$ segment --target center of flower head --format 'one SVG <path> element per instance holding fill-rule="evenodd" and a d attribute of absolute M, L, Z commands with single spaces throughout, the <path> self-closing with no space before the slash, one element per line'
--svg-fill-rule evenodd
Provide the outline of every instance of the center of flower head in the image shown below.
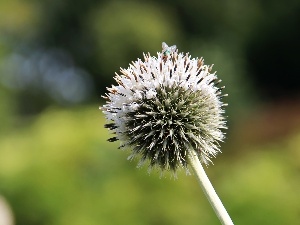
<path fill-rule="evenodd" d="M 138 154 L 142 156 L 141 160 L 150 159 L 150 166 L 158 165 L 163 169 L 167 168 L 175 171 L 179 165 L 186 166 L 187 162 L 187 151 L 193 149 L 200 153 L 206 154 L 205 150 L 207 143 L 213 144 L 214 138 L 209 131 L 211 124 L 215 118 L 216 111 L 218 107 L 207 100 L 209 96 L 205 96 L 201 90 L 196 91 L 186 90 L 182 87 L 173 85 L 172 87 L 163 86 L 156 89 L 157 94 L 156 98 L 150 99 L 145 98 L 140 100 L 137 104 L 141 105 L 133 112 L 128 113 L 126 122 L 127 130 L 126 134 L 130 140 L 127 144 L 133 147 L 133 154 Z M 210 110 L 210 114 L 206 113 Z"/>
<path fill-rule="evenodd" d="M 131 64 L 128 69 L 121 69 L 122 76 L 118 74 L 115 78 L 119 85 L 108 89 L 110 93 L 105 97 L 108 101 L 103 110 L 107 118 L 113 122 L 105 125 L 117 135 L 108 141 L 121 140 L 121 148 L 129 146 L 132 150 L 131 158 L 139 156 L 141 165 L 146 161 L 150 161 L 150 168 L 158 165 L 162 170 L 167 169 L 175 171 L 179 167 L 187 167 L 188 151 L 195 151 L 202 162 L 206 163 L 219 152 L 218 142 L 223 140 L 224 136 L 220 129 L 226 128 L 222 108 L 225 104 L 221 102 L 221 89 L 215 86 L 218 82 L 215 74 L 210 74 L 211 67 L 205 66 L 202 58 L 191 59 L 188 54 L 178 53 L 175 45 L 170 47 L 163 42 L 163 49 L 157 58 L 144 54 L 145 62 L 139 59 Z"/>
<path fill-rule="evenodd" d="M 157 94 L 156 98 L 150 99 L 141 99 L 138 103 L 140 106 L 133 112 L 129 112 L 126 117 L 127 118 L 126 125 L 128 129 L 126 134 L 130 140 L 127 144 L 133 147 L 133 152 L 142 156 L 142 161 L 149 159 L 151 166 L 158 165 L 163 169 L 167 168 L 175 171 L 179 165 L 186 166 L 187 160 L 187 150 L 194 149 L 200 152 L 204 147 L 204 139 L 211 138 L 209 134 L 207 124 L 209 115 L 205 111 L 214 106 L 209 106 L 205 101 L 208 96 L 204 96 L 201 90 L 197 91 L 187 90 L 179 86 L 161 87 L 156 90 Z"/>

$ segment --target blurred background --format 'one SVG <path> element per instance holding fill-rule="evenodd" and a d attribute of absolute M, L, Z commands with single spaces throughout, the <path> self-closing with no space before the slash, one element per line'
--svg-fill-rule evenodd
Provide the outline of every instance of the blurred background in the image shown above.
<path fill-rule="evenodd" d="M 117 150 L 118 143 L 114 144 L 105 141 L 111 136 L 103 127 L 105 120 L 98 107 L 104 103 L 101 97 L 108 86 L 112 86 L 114 73 L 134 60 L 142 57 L 142 52 L 149 52 L 153 55 L 160 51 L 162 40 L 171 45 L 176 44 L 180 52 L 190 52 L 193 57 L 204 57 L 206 64 L 215 64 L 214 68 L 226 87 L 228 107 L 227 112 L 229 128 L 222 152 L 206 170 L 215 188 L 235 223 L 246 225 L 260 224 L 265 225 L 300 224 L 300 73 L 299 69 L 300 35 L 300 0 L 290 0 L 283 2 L 279 0 L 234 0 L 230 1 L 208 0 L 194 1 L 164 0 L 131 1 L 77 0 L 0 0 L 0 225 L 97 225 L 102 224 L 161 225 L 202 224 L 217 225 L 219 222 L 193 176 L 186 176 L 184 171 L 179 172 L 177 181 L 167 174 L 161 180 L 157 171 L 147 175 L 147 168 L 136 169 L 136 163 L 127 161 L 128 152 Z"/>

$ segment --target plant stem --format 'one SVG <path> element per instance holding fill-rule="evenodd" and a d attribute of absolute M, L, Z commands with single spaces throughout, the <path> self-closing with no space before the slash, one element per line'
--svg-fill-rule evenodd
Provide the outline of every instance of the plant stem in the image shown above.
<path fill-rule="evenodd" d="M 233 223 L 230 217 L 222 203 L 214 189 L 205 172 L 198 158 L 197 154 L 194 151 L 189 154 L 189 160 L 190 164 L 196 175 L 200 185 L 203 191 L 211 205 L 220 221 L 223 225 L 233 225 Z"/>

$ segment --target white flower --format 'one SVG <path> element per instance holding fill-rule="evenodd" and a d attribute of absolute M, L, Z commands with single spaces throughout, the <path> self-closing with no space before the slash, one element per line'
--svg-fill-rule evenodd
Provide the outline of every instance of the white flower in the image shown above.
<path fill-rule="evenodd" d="M 221 130 L 226 128 L 224 116 L 223 104 L 221 99 L 224 95 L 220 92 L 224 87 L 216 87 L 219 82 L 215 73 L 210 73 L 212 67 L 205 65 L 203 58 L 193 58 L 188 54 L 178 53 L 175 46 L 169 47 L 163 42 L 163 51 L 152 58 L 150 54 L 144 55 L 144 60 L 139 59 L 131 64 L 127 69 L 121 69 L 121 74 L 116 74 L 115 79 L 118 85 L 108 88 L 109 93 L 104 97 L 108 102 L 101 108 L 107 119 L 112 121 L 104 126 L 115 132 L 115 137 L 109 139 L 109 141 L 121 140 L 120 148 L 130 147 L 132 152 L 130 159 L 136 156 L 140 156 L 140 165 L 147 160 L 151 163 L 149 167 L 158 166 L 163 170 L 168 169 L 175 171 L 180 166 L 186 167 L 188 163 L 188 151 L 195 150 L 202 162 L 209 164 L 211 158 L 216 156 L 219 151 L 219 142 L 225 138 Z"/>

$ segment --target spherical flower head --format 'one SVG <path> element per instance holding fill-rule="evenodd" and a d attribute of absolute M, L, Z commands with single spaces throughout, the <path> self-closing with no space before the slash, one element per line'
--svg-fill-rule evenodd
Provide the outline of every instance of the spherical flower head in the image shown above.
<path fill-rule="evenodd" d="M 192 58 L 189 54 L 179 53 L 175 46 L 169 47 L 163 42 L 163 50 L 154 57 L 149 54 L 144 55 L 144 60 L 139 59 L 131 64 L 127 69 L 120 69 L 121 74 L 116 74 L 115 79 L 118 85 L 108 88 L 109 92 L 104 97 L 108 102 L 101 108 L 109 122 L 104 126 L 114 133 L 115 137 L 108 139 L 112 142 L 120 139 L 120 148 L 131 148 L 130 160 L 138 156 L 140 165 L 147 161 L 149 162 L 149 168 L 158 167 L 162 169 L 175 171 L 181 167 L 187 168 L 189 151 L 195 151 L 201 162 L 207 164 L 220 152 L 219 143 L 225 138 L 222 129 L 226 129 L 226 124 L 223 106 L 222 99 L 225 95 L 221 92 L 224 87 L 216 87 L 219 82 L 215 73 L 210 73 L 212 67 L 205 65 L 203 58 Z"/>

